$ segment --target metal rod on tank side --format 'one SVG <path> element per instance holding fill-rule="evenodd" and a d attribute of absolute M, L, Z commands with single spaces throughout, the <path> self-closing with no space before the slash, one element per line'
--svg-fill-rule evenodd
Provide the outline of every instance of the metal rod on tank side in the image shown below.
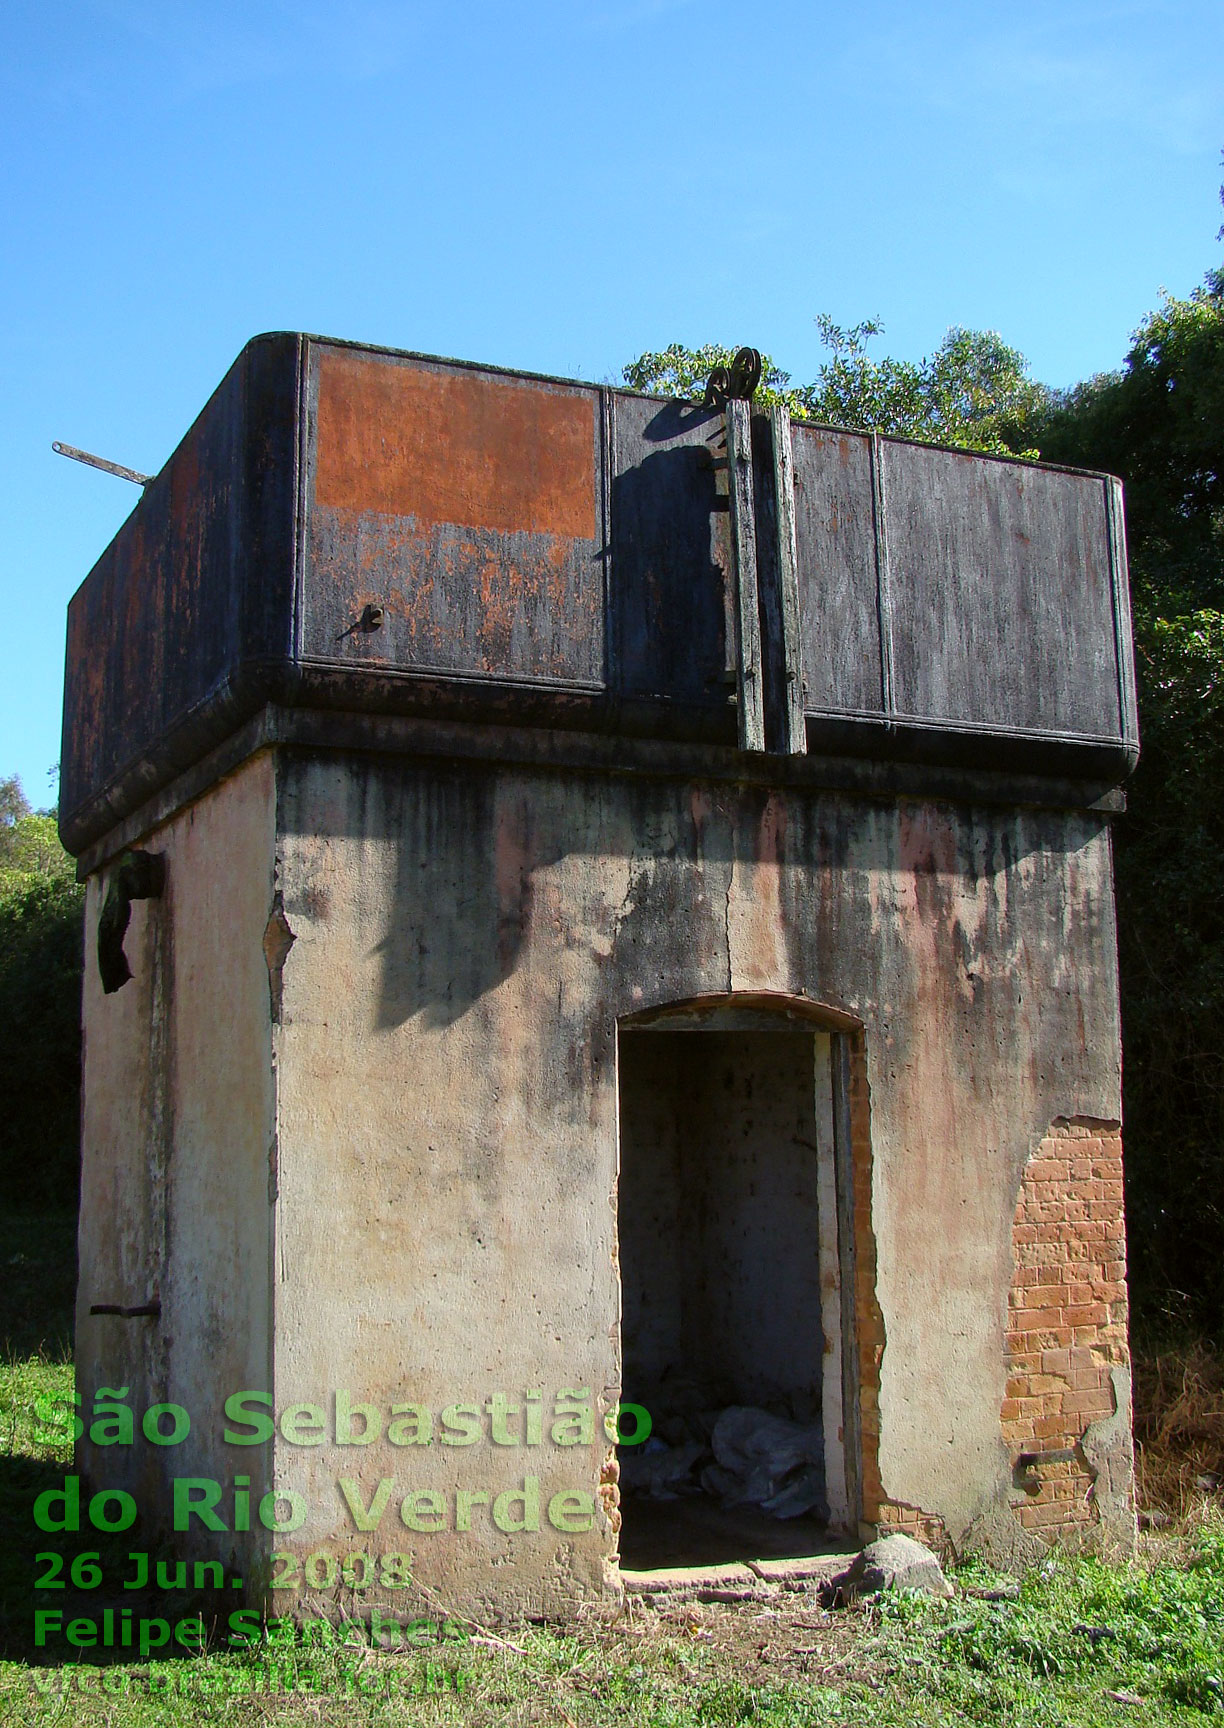
<path fill-rule="evenodd" d="M 54 452 L 142 486 L 148 485 L 153 477 L 139 472 L 55 440 L 51 446 Z"/>

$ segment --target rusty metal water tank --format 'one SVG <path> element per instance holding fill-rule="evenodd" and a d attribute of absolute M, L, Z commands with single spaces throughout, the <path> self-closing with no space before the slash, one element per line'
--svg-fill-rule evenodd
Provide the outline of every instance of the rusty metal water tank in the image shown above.
<path fill-rule="evenodd" d="M 60 832 L 77 854 L 268 707 L 308 716 L 325 732 L 327 712 L 428 717 L 622 738 L 721 744 L 756 752 L 996 769 L 1117 785 L 1135 764 L 1137 739 L 1120 483 L 1111 477 L 806 424 L 734 403 L 716 408 L 297 334 L 276 333 L 251 340 L 70 604 Z"/>

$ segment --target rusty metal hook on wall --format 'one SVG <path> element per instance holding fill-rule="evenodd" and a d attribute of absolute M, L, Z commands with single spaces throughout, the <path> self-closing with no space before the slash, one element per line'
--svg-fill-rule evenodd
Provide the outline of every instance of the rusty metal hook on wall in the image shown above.
<path fill-rule="evenodd" d="M 165 886 L 165 856 L 140 850 L 132 850 L 122 854 L 112 874 L 98 925 L 97 946 L 98 965 L 104 993 L 114 993 L 133 976 L 122 944 L 130 921 L 132 900 L 160 898 Z"/>

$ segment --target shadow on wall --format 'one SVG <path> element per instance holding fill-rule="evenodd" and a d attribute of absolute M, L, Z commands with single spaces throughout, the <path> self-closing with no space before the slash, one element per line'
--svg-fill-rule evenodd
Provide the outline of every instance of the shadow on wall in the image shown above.
<path fill-rule="evenodd" d="M 283 758 L 280 825 L 303 838 L 343 836 L 394 849 L 395 889 L 365 952 L 379 957 L 377 1027 L 392 1028 L 422 1014 L 426 1026 L 449 1026 L 514 972 L 532 930 L 592 945 L 605 1017 L 731 985 L 730 901 L 737 869 L 753 862 L 777 866 L 775 903 L 756 909 L 754 938 L 768 948 L 756 971 L 864 1017 L 872 1004 L 916 1000 L 935 953 L 951 1016 L 998 1006 L 1006 1035 L 1019 957 L 1007 902 L 1022 874 L 1039 877 L 1047 853 L 1052 890 L 1031 895 L 1021 924 L 1030 945 L 1066 951 L 1064 853 L 1091 843 L 1104 819 L 1087 813 L 884 802 L 797 792 L 781 798 L 762 786 L 696 785 L 592 774 L 561 777 L 491 762 L 463 765 L 350 755 L 343 768 L 327 757 L 296 752 Z M 616 406 L 615 460 L 631 464 L 613 479 L 611 509 L 610 681 L 627 699 L 664 696 L 734 725 L 727 684 L 727 501 L 713 446 L 722 417 L 700 405 L 626 398 Z M 539 909 L 548 876 L 562 859 L 629 860 L 629 870 L 567 869 L 565 906 Z M 1070 912 L 1072 921 L 1096 917 L 1090 883 Z M 573 1030 L 580 1041 L 592 1036 L 588 1001 Z M 313 918 L 309 881 L 292 889 Z M 928 931 L 919 954 L 905 924 Z M 302 911 L 285 901 L 291 929 Z M 318 894 L 327 900 L 320 853 Z"/>
<path fill-rule="evenodd" d="M 720 496 L 710 450 L 702 443 L 657 450 L 614 479 L 612 489 L 611 626 L 620 687 L 626 697 L 666 697 L 683 704 L 727 712 L 727 657 L 724 565 L 717 556 L 718 520 L 728 508 L 725 492 Z M 661 440 L 679 436 L 694 418 L 677 402 L 658 414 L 646 430 L 646 437 Z M 696 424 L 705 423 L 703 411 L 695 411 Z"/>
<path fill-rule="evenodd" d="M 886 803 L 815 794 L 780 798 L 761 787 L 695 786 L 611 775 L 558 776 L 489 763 L 466 765 L 296 753 L 285 757 L 280 794 L 282 830 L 305 841 L 285 885 L 285 912 L 293 929 L 327 902 L 330 837 L 377 847 L 388 882 L 347 914 L 355 955 L 377 960 L 376 1026 L 389 1030 L 421 1015 L 424 1027 L 450 1026 L 516 971 L 528 941 L 547 943 L 557 978 L 546 1038 L 551 1049 L 604 1050 L 619 1015 L 731 987 L 729 952 L 758 954 L 771 986 L 818 999 L 870 1025 L 886 1015 L 891 1067 L 909 1061 L 911 1040 L 940 1024 L 946 1053 L 1023 1046 L 1056 1092 L 1049 1115 L 1075 1096 L 1084 1051 L 1114 1021 L 1109 983 L 1092 972 L 1067 989 L 1067 954 L 1110 952 L 1113 913 L 1099 891 L 1100 816 L 1087 813 Z M 575 988 L 561 988 L 566 953 L 580 948 Z M 747 892 L 744 867 L 768 865 L 762 891 Z"/>

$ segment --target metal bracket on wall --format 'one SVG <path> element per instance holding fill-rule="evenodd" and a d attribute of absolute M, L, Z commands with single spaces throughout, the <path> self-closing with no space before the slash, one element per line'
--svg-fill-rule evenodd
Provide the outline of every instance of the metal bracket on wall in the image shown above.
<path fill-rule="evenodd" d="M 165 856 L 140 850 L 132 850 L 122 854 L 113 870 L 98 925 L 97 946 L 98 967 L 104 993 L 112 994 L 133 976 L 122 946 L 130 920 L 132 900 L 161 898 L 165 885 Z"/>

